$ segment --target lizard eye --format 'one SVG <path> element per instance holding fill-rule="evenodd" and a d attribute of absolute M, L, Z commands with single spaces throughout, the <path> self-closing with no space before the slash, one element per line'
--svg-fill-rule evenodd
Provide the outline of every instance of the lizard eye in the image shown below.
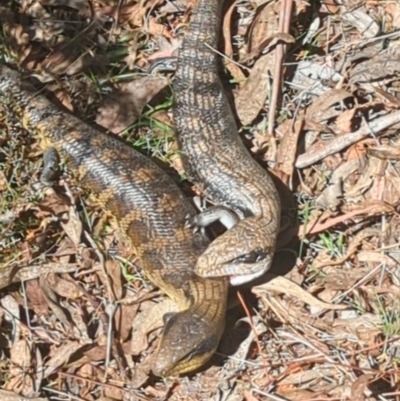
<path fill-rule="evenodd" d="M 241 264 L 239 263 L 251 264 L 259 262 L 265 259 L 271 255 L 271 254 L 270 250 L 266 249 L 259 248 L 255 249 L 249 253 L 240 256 L 236 258 L 229 262 L 231 264 Z"/>

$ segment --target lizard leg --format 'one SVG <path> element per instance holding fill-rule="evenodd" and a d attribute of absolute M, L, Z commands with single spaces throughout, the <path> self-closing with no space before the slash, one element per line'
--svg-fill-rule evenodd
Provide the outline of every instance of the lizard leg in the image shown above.
<path fill-rule="evenodd" d="M 190 224 L 196 227 L 206 227 L 215 222 L 218 221 L 228 230 L 230 229 L 240 221 L 239 216 L 233 211 L 227 207 L 223 206 L 212 206 L 198 214 L 192 218 Z"/>
<path fill-rule="evenodd" d="M 47 186 L 52 186 L 57 177 L 59 170 L 60 158 L 57 150 L 53 146 L 46 149 L 43 155 L 43 168 L 40 177 L 40 182 Z"/>
<path fill-rule="evenodd" d="M 177 57 L 166 57 L 160 58 L 153 62 L 148 69 L 147 72 L 152 75 L 156 75 L 161 72 L 165 73 L 166 72 L 175 72 L 177 68 L 177 63 L 178 61 Z"/>

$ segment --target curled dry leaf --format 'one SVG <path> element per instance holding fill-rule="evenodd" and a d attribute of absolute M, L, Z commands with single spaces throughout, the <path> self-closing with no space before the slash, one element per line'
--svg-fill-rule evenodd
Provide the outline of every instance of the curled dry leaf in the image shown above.
<path fill-rule="evenodd" d="M 336 83 L 342 80 L 342 75 L 335 71 L 335 69 L 327 65 L 306 60 L 299 62 L 292 80 L 292 84 L 303 90 L 305 94 L 320 96 L 331 89 L 330 87 L 323 84 L 322 81 L 330 81 Z"/>
<path fill-rule="evenodd" d="M 230 73 L 235 80 L 239 81 L 240 86 L 240 82 L 245 82 L 245 76 L 241 68 L 235 63 L 230 60 L 233 54 L 233 49 L 231 39 L 232 38 L 231 31 L 231 26 L 232 16 L 236 8 L 236 2 L 232 2 L 231 6 L 230 6 L 225 15 L 222 32 L 224 40 L 225 47 L 224 49 L 224 53 L 227 57 L 224 58 L 224 65 Z"/>
<path fill-rule="evenodd" d="M 242 369 L 247 357 L 251 345 L 257 336 L 259 336 L 263 334 L 267 331 L 267 327 L 264 322 L 259 316 L 251 317 L 254 319 L 253 324 L 254 330 L 250 331 L 246 339 L 243 340 L 238 348 L 233 355 L 230 356 L 225 363 L 224 368 L 229 371 L 239 371 Z M 251 327 L 251 323 L 248 317 L 243 318 L 239 321 L 248 323 Z M 224 339 L 222 339 L 222 342 L 219 347 L 223 347 L 223 343 Z"/>
<path fill-rule="evenodd" d="M 274 63 L 274 58 L 272 53 L 262 56 L 255 64 L 246 82 L 240 89 L 235 98 L 236 111 L 240 120 L 243 125 L 248 125 L 256 118 L 264 107 L 269 92 L 269 88 L 271 73 L 273 71 Z"/>
<path fill-rule="evenodd" d="M 352 10 L 347 12 L 342 15 L 343 20 L 347 22 L 357 29 L 360 33 L 362 35 L 366 38 L 374 38 L 379 34 L 380 30 L 379 25 L 371 16 L 361 9 L 356 8 Z"/>
<path fill-rule="evenodd" d="M 273 37 L 278 31 L 278 20 L 279 6 L 276 2 L 272 2 L 268 4 L 264 3 L 257 8 L 255 16 L 250 27 L 249 31 L 248 48 L 250 54 L 257 48 L 265 41 Z"/>
<path fill-rule="evenodd" d="M 355 132 L 340 136 L 327 143 L 325 147 L 316 149 L 312 147 L 305 153 L 301 155 L 297 158 L 295 166 L 298 168 L 302 168 L 307 167 L 330 155 L 334 154 L 363 139 L 369 136 L 373 132 L 376 136 L 384 133 L 386 129 L 395 124 L 400 123 L 400 111 L 396 111 L 382 117 L 375 118 L 374 120 L 370 121 L 368 125 L 364 124 Z"/>
<path fill-rule="evenodd" d="M 343 223 L 350 219 L 361 216 L 366 216 L 370 217 L 376 215 L 380 215 L 383 213 L 391 214 L 395 211 L 394 207 L 382 201 L 375 200 L 369 202 L 357 204 L 354 209 L 342 215 L 330 218 L 329 215 L 324 215 L 317 218 L 314 221 L 310 222 L 304 226 L 299 226 L 299 232 L 303 235 L 315 234 L 326 230 L 338 224 Z"/>
<path fill-rule="evenodd" d="M 269 91 L 270 78 L 274 67 L 274 55 L 271 53 L 261 56 L 255 63 L 246 82 L 240 89 L 235 98 L 236 111 L 240 120 L 243 125 L 248 125 L 255 119 L 264 107 Z M 277 17 L 276 10 L 277 4 L 274 2 L 260 8 L 253 21 L 252 27 L 250 28 L 249 49 L 255 50 L 259 53 L 262 49 L 258 47 L 261 42 L 267 41 L 275 35 L 278 29 Z M 250 51 L 252 59 L 255 55 Z M 247 60 L 250 56 L 246 56 Z"/>
<path fill-rule="evenodd" d="M 321 122 L 325 121 L 334 117 L 340 116 L 342 110 L 332 107 L 348 98 L 353 97 L 353 95 L 347 91 L 343 89 L 331 89 L 324 93 L 320 96 L 314 99 L 310 106 L 307 109 L 305 117 L 308 120 L 314 120 L 317 122 Z"/>
<path fill-rule="evenodd" d="M 400 144 L 396 144 L 394 145 L 377 145 L 369 147 L 368 147 L 366 151 L 368 155 L 384 160 L 400 160 Z"/>
<path fill-rule="evenodd" d="M 344 179 L 345 180 L 352 174 L 360 169 L 365 159 L 354 159 L 340 165 L 332 174 L 329 180 L 329 183 L 323 191 L 317 198 L 316 201 L 320 204 L 324 206 L 333 210 L 342 202 L 343 194 L 342 187 Z"/>
<path fill-rule="evenodd" d="M 388 2 L 385 6 L 386 12 L 394 30 L 399 30 L 400 28 L 400 3 L 396 2 Z"/>
<path fill-rule="evenodd" d="M 47 281 L 46 277 L 44 275 L 40 277 L 40 286 L 47 303 L 54 314 L 59 321 L 65 324 L 69 324 L 69 320 L 63 309 L 60 307 L 57 295 L 56 295 L 51 286 Z"/>
<path fill-rule="evenodd" d="M 167 313 L 176 312 L 178 311 L 176 303 L 166 298 L 164 301 L 151 307 L 147 307 L 145 311 L 143 311 L 133 320 L 132 329 L 132 344 L 131 349 L 133 355 L 139 355 L 142 351 L 146 349 L 148 345 L 147 340 L 147 334 L 154 330 L 163 326 L 163 316 Z"/>
<path fill-rule="evenodd" d="M 302 131 L 304 124 L 304 120 L 301 118 L 295 121 L 291 120 L 286 120 L 284 124 L 288 129 L 282 136 L 282 140 L 279 147 L 276 160 L 277 164 L 277 168 L 285 174 L 287 179 L 284 183 L 287 185 L 292 174 L 296 157 L 297 151 L 297 147 L 299 136 Z M 278 131 L 282 133 L 285 127 L 280 126 Z"/>
<path fill-rule="evenodd" d="M 363 374 L 354 381 L 351 386 L 351 399 L 354 401 L 362 401 L 366 400 L 366 395 L 370 396 L 371 395 L 371 391 L 367 387 L 374 378 L 374 375 L 370 374 Z"/>
<path fill-rule="evenodd" d="M 66 341 L 56 349 L 54 349 L 52 355 L 50 359 L 46 361 L 44 368 L 42 372 L 44 378 L 46 378 L 53 374 L 59 368 L 67 363 L 72 355 L 80 349 L 85 347 L 85 345 L 81 340 L 81 343 L 76 341 Z"/>
<path fill-rule="evenodd" d="M 48 398 L 36 397 L 29 397 L 27 398 L 23 396 L 20 395 L 22 394 L 14 393 L 13 391 L 9 391 L 2 389 L 0 389 L 0 396 L 2 401 L 49 401 L 49 399 Z"/>
<path fill-rule="evenodd" d="M 75 245 L 78 246 L 81 241 L 81 237 L 83 228 L 82 223 L 74 207 L 75 206 L 70 206 L 69 211 L 68 220 L 65 222 L 61 221 L 61 225 L 63 229 L 68 236 Z"/>
<path fill-rule="evenodd" d="M 114 133 L 119 133 L 134 123 L 141 114 L 146 104 L 163 89 L 168 85 L 168 79 L 160 76 L 155 77 L 151 76 L 147 76 L 128 83 L 121 84 L 117 86 L 112 94 L 104 98 L 95 121 L 100 125 Z"/>
<path fill-rule="evenodd" d="M 322 309 L 333 310 L 341 310 L 349 308 L 345 305 L 342 305 L 327 303 L 320 300 L 316 298 L 298 285 L 282 276 L 277 276 L 272 278 L 269 282 L 253 287 L 252 292 L 259 295 L 264 293 L 267 291 L 273 291 L 290 295 L 299 299 L 310 306 Z"/>

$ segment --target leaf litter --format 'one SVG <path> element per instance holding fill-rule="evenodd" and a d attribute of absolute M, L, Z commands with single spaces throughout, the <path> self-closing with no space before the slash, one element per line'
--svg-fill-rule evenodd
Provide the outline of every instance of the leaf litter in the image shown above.
<path fill-rule="evenodd" d="M 398 1 L 298 1 L 293 6 L 290 33 L 278 32 L 279 2 L 233 1 L 226 9 L 223 27 L 225 62 L 224 86 L 230 91 L 242 128 L 240 134 L 256 159 L 276 177 L 283 201 L 285 222 L 274 267 L 261 283 L 252 283 L 253 295 L 240 288 L 241 297 L 228 313 L 227 331 L 212 362 L 193 376 L 160 380 L 149 375 L 148 367 L 155 352 L 163 313 L 171 309 L 143 276 L 135 254 L 113 220 L 63 172 L 55 190 L 36 189 L 42 163 L 38 145 L 13 117 L 0 111 L 0 269 L 14 284 L 0 290 L 1 363 L 0 396 L 5 400 L 95 399 L 112 400 L 261 400 L 265 399 L 316 400 L 329 399 L 394 400 L 400 397 L 398 363 L 400 353 L 399 262 L 400 149 L 398 131 L 400 122 L 399 71 L 400 7 Z M 170 135 L 171 95 L 167 86 L 174 74 L 150 75 L 147 68 L 156 60 L 174 55 L 190 18 L 191 1 L 10 0 L 0 5 L 0 46 L 2 59 L 28 71 L 69 110 L 91 124 L 98 124 L 128 140 L 133 146 L 173 168 L 181 166 L 178 151 Z M 268 127 L 271 89 L 275 83 L 283 88 L 273 131 Z M 273 74 L 276 52 L 282 42 L 288 48 L 282 78 Z M 185 182 L 182 187 L 190 197 L 194 191 Z"/>

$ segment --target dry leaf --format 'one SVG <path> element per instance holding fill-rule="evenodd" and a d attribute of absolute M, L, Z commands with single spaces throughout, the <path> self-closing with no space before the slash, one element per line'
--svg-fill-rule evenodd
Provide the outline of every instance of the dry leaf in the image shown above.
<path fill-rule="evenodd" d="M 249 29 L 249 35 L 248 46 L 249 52 L 251 52 L 266 40 L 273 37 L 278 31 L 278 12 L 279 14 L 277 2 L 273 2 L 268 4 L 264 4 L 257 8 L 255 16 Z"/>
<path fill-rule="evenodd" d="M 288 178 L 291 177 L 293 170 L 297 152 L 297 147 L 298 139 L 303 127 L 304 123 L 304 119 L 297 119 L 294 123 L 293 120 L 288 120 L 284 123 L 288 125 L 293 128 L 284 134 L 278 150 L 276 161 L 277 163 L 277 168 L 285 174 Z M 286 185 L 289 182 L 285 182 Z"/>
<path fill-rule="evenodd" d="M 54 349 L 53 354 L 49 360 L 47 360 L 42 373 L 44 378 L 46 378 L 53 374 L 62 366 L 66 364 L 69 360 L 71 356 L 81 348 L 84 348 L 86 344 L 81 340 L 81 342 L 73 341 L 65 341 L 61 346 L 56 349 Z"/>
<path fill-rule="evenodd" d="M 362 10 L 358 8 L 354 8 L 354 9 L 348 12 L 343 13 L 342 16 L 343 20 L 349 23 L 353 26 L 366 38 L 374 38 L 379 34 L 380 30 L 379 24 L 368 14 Z"/>
<path fill-rule="evenodd" d="M 261 295 L 267 291 L 273 291 L 293 296 L 314 308 L 317 308 L 331 310 L 341 310 L 349 308 L 345 305 L 340 305 L 328 303 L 322 301 L 316 298 L 298 285 L 282 276 L 277 276 L 272 278 L 269 282 L 256 286 L 252 288 L 252 292 L 257 295 Z"/>
<path fill-rule="evenodd" d="M 41 276 L 39 282 L 44 296 L 49 306 L 58 320 L 64 324 L 68 324 L 69 320 L 63 309 L 60 307 L 58 299 L 56 295 L 44 276 Z"/>
<path fill-rule="evenodd" d="M 351 399 L 354 401 L 363 401 L 367 398 L 366 397 L 365 393 L 367 389 L 367 392 L 369 396 L 371 393 L 367 388 L 367 387 L 374 377 L 374 375 L 370 374 L 363 374 L 354 381 L 351 386 Z"/>
<path fill-rule="evenodd" d="M 132 327 L 132 345 L 131 349 L 134 356 L 139 354 L 148 347 L 146 335 L 152 331 L 163 326 L 163 317 L 166 313 L 177 312 L 178 308 L 176 304 L 172 300 L 166 299 L 160 303 L 152 306 L 151 308 L 147 307 L 147 310 L 142 312 L 134 319 Z"/>
<path fill-rule="evenodd" d="M 0 396 L 2 401 L 49 401 L 49 399 L 48 398 L 34 397 L 26 397 L 20 395 L 22 394 L 15 393 L 11 391 L 7 391 L 2 389 L 0 389 Z"/>
<path fill-rule="evenodd" d="M 63 229 L 68 236 L 77 247 L 81 241 L 81 237 L 83 228 L 82 223 L 74 207 L 70 205 L 68 219 L 66 223 L 61 220 L 61 225 Z"/>
<path fill-rule="evenodd" d="M 315 99 L 307 109 L 305 118 L 308 120 L 314 120 L 318 122 L 322 122 L 342 114 L 342 111 L 333 107 L 335 105 L 342 102 L 348 98 L 353 97 L 353 95 L 347 91 L 343 89 L 331 89 L 324 93 L 320 96 Z"/>
<path fill-rule="evenodd" d="M 270 76 L 272 76 L 271 71 L 273 71 L 274 65 L 274 57 L 272 53 L 262 56 L 255 64 L 246 82 L 240 89 L 235 98 L 236 111 L 242 124 L 247 125 L 251 124 L 255 118 L 259 115 L 260 111 L 264 108 L 269 91 Z"/>
<path fill-rule="evenodd" d="M 96 118 L 96 123 L 115 133 L 119 133 L 135 122 L 142 113 L 143 109 L 152 98 L 168 85 L 168 78 L 157 76 L 158 77 L 147 76 L 128 83 L 119 85 L 112 94 L 104 98 L 102 104 L 99 108 L 99 112 Z"/>

